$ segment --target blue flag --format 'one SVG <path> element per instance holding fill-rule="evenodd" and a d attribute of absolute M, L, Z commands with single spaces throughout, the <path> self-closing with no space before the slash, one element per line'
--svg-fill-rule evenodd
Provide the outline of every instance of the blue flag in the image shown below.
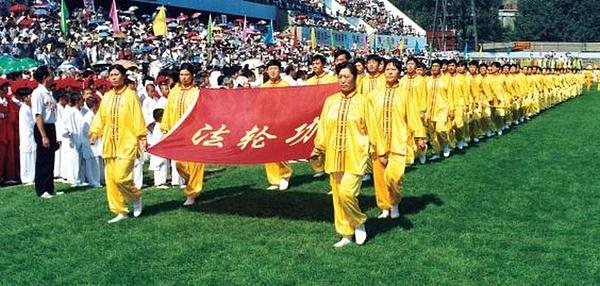
<path fill-rule="evenodd" d="M 415 54 L 419 54 L 421 52 L 418 41 L 415 41 L 415 45 L 414 52 Z"/>
<path fill-rule="evenodd" d="M 467 58 L 468 50 L 468 42 L 466 42 L 464 47 L 464 51 L 463 52 L 465 60 Z"/>
<path fill-rule="evenodd" d="M 270 23 L 267 28 L 267 32 L 264 39 L 265 44 L 270 45 L 274 44 L 273 31 L 273 20 L 271 20 Z"/>

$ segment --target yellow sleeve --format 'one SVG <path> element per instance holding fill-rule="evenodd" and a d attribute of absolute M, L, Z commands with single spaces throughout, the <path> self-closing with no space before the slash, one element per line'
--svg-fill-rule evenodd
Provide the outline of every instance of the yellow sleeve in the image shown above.
<path fill-rule="evenodd" d="M 363 115 L 366 121 L 367 130 L 367 134 L 369 138 L 370 144 L 370 151 L 375 154 L 379 156 L 383 156 L 387 154 L 389 150 L 387 150 L 385 142 L 380 130 L 377 125 L 377 120 L 371 100 L 365 97 L 364 110 L 365 114 Z"/>
<path fill-rule="evenodd" d="M 169 132 L 176 121 L 175 117 L 177 116 L 176 107 L 176 100 L 178 97 L 178 90 L 176 86 L 170 93 L 169 97 L 167 98 L 167 102 L 164 110 L 163 117 L 161 123 L 161 132 L 165 133 Z"/>
<path fill-rule="evenodd" d="M 426 138 L 426 132 L 419 114 L 420 111 L 417 102 L 413 95 L 413 98 L 407 97 L 404 103 L 405 107 L 406 121 L 408 125 L 408 129 L 412 132 L 415 138 Z"/>
<path fill-rule="evenodd" d="M 147 135 L 147 130 L 145 120 L 143 114 L 139 97 L 133 90 L 129 97 L 131 106 L 130 111 L 131 120 L 133 129 L 133 132 L 137 138 L 145 138 Z"/>

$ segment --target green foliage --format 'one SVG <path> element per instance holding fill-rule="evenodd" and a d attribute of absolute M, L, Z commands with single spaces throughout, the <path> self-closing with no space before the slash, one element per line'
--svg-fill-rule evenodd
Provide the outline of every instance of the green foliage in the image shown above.
<path fill-rule="evenodd" d="M 519 15 L 515 23 L 516 31 L 516 38 L 521 40 L 542 41 L 560 41 L 583 42 L 596 42 L 600 41 L 600 3 L 596 0 L 573 0 L 569 1 L 561 0 L 519 0 Z"/>
<path fill-rule="evenodd" d="M 190 208 L 181 207 L 184 198 L 179 189 L 144 191 L 144 215 L 112 225 L 105 224 L 111 218 L 103 189 L 65 189 L 66 194 L 49 200 L 37 199 L 31 187 L 9 187 L 0 189 L 0 285 L 134 285 L 405 285 L 597 285 L 600 281 L 600 229 L 597 222 L 600 209 L 599 157 L 600 127 L 600 93 L 595 91 L 580 98 L 564 103 L 499 137 L 494 137 L 442 162 L 420 166 L 407 173 L 401 206 L 402 218 L 396 221 L 375 219 L 378 213 L 371 186 L 364 186 L 359 202 L 370 218 L 366 225 L 370 238 L 365 245 L 335 250 L 332 246 L 337 239 L 332 226 L 332 207 L 326 180 L 314 180 L 307 164 L 294 164 L 295 173 L 288 192 L 265 191 L 266 183 L 263 166 L 233 167 L 207 176 L 205 192 L 197 205 Z"/>

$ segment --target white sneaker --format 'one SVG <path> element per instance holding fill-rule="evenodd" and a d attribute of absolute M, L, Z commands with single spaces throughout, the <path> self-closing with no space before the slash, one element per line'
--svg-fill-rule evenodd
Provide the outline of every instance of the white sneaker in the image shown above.
<path fill-rule="evenodd" d="M 323 176 L 324 176 L 324 172 L 317 172 L 319 173 L 315 173 L 313 176 L 313 178 L 319 178 Z"/>
<path fill-rule="evenodd" d="M 479 138 L 475 137 L 473 139 L 474 144 L 475 143 L 479 143 L 480 142 Z"/>
<path fill-rule="evenodd" d="M 461 140 L 457 143 L 457 147 L 459 150 L 463 150 L 464 146 L 464 142 L 465 141 Z"/>
<path fill-rule="evenodd" d="M 184 185 L 179 185 L 180 189 L 185 189 L 186 187 L 185 183 Z"/>
<path fill-rule="evenodd" d="M 440 156 L 436 154 L 437 155 L 434 155 L 428 159 L 431 161 L 439 160 L 441 158 Z"/>
<path fill-rule="evenodd" d="M 381 211 L 383 212 L 378 216 L 378 219 L 385 219 L 389 217 L 390 215 L 390 214 L 389 210 L 385 209 Z"/>
<path fill-rule="evenodd" d="M 196 198 L 194 197 L 189 196 L 185 199 L 187 200 L 183 203 L 183 206 L 189 206 L 195 204 L 196 200 Z"/>
<path fill-rule="evenodd" d="M 139 199 L 133 202 L 134 216 L 135 217 L 139 217 L 141 214 L 143 209 L 142 200 L 140 197 Z"/>
<path fill-rule="evenodd" d="M 29 182 L 24 185 L 26 186 L 30 186 L 34 185 L 34 182 Z"/>
<path fill-rule="evenodd" d="M 334 192 L 330 191 L 326 194 L 331 195 L 333 195 L 333 193 Z"/>
<path fill-rule="evenodd" d="M 336 248 L 340 248 L 349 245 L 353 243 L 350 237 L 343 237 L 340 241 L 334 244 L 335 249 Z"/>
<path fill-rule="evenodd" d="M 367 238 L 367 234 L 366 229 L 364 224 L 360 224 L 355 230 L 355 240 L 356 244 L 361 245 L 363 245 L 365 242 Z"/>
<path fill-rule="evenodd" d="M 512 122 L 514 123 L 512 124 L 518 125 L 521 123 L 517 120 L 516 120 Z"/>
<path fill-rule="evenodd" d="M 54 197 L 50 194 L 46 192 L 44 193 L 40 196 L 40 197 L 44 199 L 49 199 Z"/>
<path fill-rule="evenodd" d="M 398 204 L 394 204 L 396 205 L 393 205 L 390 211 L 390 216 L 392 219 L 396 219 L 400 217 L 399 209 Z"/>
<path fill-rule="evenodd" d="M 420 157 L 419 155 L 419 163 L 421 164 L 425 164 L 426 162 L 426 157 L 425 155 L 421 155 Z"/>
<path fill-rule="evenodd" d="M 364 182 L 372 180 L 372 176 L 370 174 L 366 174 L 362 177 L 362 181 Z"/>
<path fill-rule="evenodd" d="M 278 190 L 279 188 L 280 187 L 276 185 L 272 185 L 270 186 L 265 190 Z"/>
<path fill-rule="evenodd" d="M 489 138 L 493 137 L 494 133 L 493 135 L 493 132 L 489 131 L 486 132 L 486 137 Z"/>
<path fill-rule="evenodd" d="M 500 137 L 503 133 L 501 129 L 500 128 L 497 132 L 497 133 Z"/>
<path fill-rule="evenodd" d="M 470 145 L 466 142 L 463 142 L 463 148 L 468 148 L 469 146 Z"/>
<path fill-rule="evenodd" d="M 525 117 L 522 117 L 518 120 L 522 123 L 525 122 Z"/>
<path fill-rule="evenodd" d="M 278 189 L 282 191 L 284 191 L 288 189 L 289 185 L 289 179 L 284 179 L 282 178 L 279 183 Z"/>
<path fill-rule="evenodd" d="M 449 147 L 447 146 L 446 145 L 443 149 L 443 155 L 446 159 L 447 158 L 450 156 L 451 151 Z"/>
<path fill-rule="evenodd" d="M 155 188 L 159 189 L 166 189 L 170 188 L 166 185 L 160 185 Z"/>
<path fill-rule="evenodd" d="M 117 223 L 118 222 L 124 220 L 128 218 L 128 215 L 126 214 L 118 214 L 116 217 L 108 221 L 109 224 Z"/>

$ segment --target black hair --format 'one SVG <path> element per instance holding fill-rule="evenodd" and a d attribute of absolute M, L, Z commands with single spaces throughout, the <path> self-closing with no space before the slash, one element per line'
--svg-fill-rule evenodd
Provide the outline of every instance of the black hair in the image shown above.
<path fill-rule="evenodd" d="M 193 76 L 195 74 L 195 70 L 194 66 L 190 63 L 184 63 L 180 65 L 179 71 L 186 70 L 190 72 Z"/>
<path fill-rule="evenodd" d="M 30 88 L 28 87 L 21 87 L 16 90 L 16 93 L 19 98 L 23 98 L 31 94 L 34 91 Z"/>
<path fill-rule="evenodd" d="M 443 61 L 439 59 L 435 59 L 431 62 L 431 66 L 433 66 L 435 64 L 439 64 L 440 66 L 443 65 Z"/>
<path fill-rule="evenodd" d="M 367 63 L 372 60 L 377 61 L 379 63 L 381 63 L 381 59 L 378 55 L 374 54 L 371 54 L 367 56 L 366 61 Z"/>
<path fill-rule="evenodd" d="M 160 108 L 155 108 L 153 112 L 153 117 L 156 122 L 160 121 L 163 116 L 164 112 L 164 109 Z"/>
<path fill-rule="evenodd" d="M 502 69 L 502 65 L 498 62 L 494 62 L 490 65 L 500 69 L 501 67 Z"/>
<path fill-rule="evenodd" d="M 48 66 L 47 65 L 43 65 L 43 66 L 38 67 L 34 72 L 33 76 L 35 80 L 39 83 L 40 83 L 46 78 L 50 76 L 50 70 Z"/>
<path fill-rule="evenodd" d="M 274 60 L 270 60 L 266 65 L 266 68 L 273 66 L 275 66 L 279 68 L 280 70 L 282 67 L 281 62 L 278 60 L 272 59 Z"/>
<path fill-rule="evenodd" d="M 362 58 L 360 57 L 355 59 L 354 59 L 353 63 L 355 64 L 360 63 L 364 66 L 366 65 L 366 61 Z"/>
<path fill-rule="evenodd" d="M 96 98 L 94 97 L 90 97 L 86 99 L 85 102 L 88 108 L 92 109 L 93 108 L 97 105 L 98 102 Z"/>
<path fill-rule="evenodd" d="M 318 60 L 319 61 L 324 65 L 328 64 L 326 59 L 323 55 L 319 54 L 315 54 L 311 59 L 311 60 L 309 64 L 313 64 L 311 63 Z"/>
<path fill-rule="evenodd" d="M 473 65 L 475 66 L 479 66 L 479 62 L 477 60 L 473 60 L 469 62 L 469 66 Z"/>
<path fill-rule="evenodd" d="M 392 59 L 385 60 L 385 67 L 387 67 L 390 63 L 394 65 L 398 71 L 402 72 L 402 62 L 395 58 L 390 58 Z"/>
<path fill-rule="evenodd" d="M 411 61 L 415 63 L 415 65 L 417 65 L 418 66 L 420 62 L 419 60 L 418 62 L 418 59 L 412 56 L 411 56 L 407 58 L 406 62 L 408 65 L 408 62 L 412 62 Z"/>
<path fill-rule="evenodd" d="M 467 61 L 463 60 L 459 62 L 458 65 L 460 67 L 467 67 Z"/>
<path fill-rule="evenodd" d="M 342 49 L 341 50 L 337 50 L 334 54 L 334 58 L 337 59 L 340 55 L 344 55 L 346 57 L 347 61 L 349 61 L 353 58 L 352 57 L 349 51 Z"/>
<path fill-rule="evenodd" d="M 447 60 L 447 64 L 449 65 L 452 64 L 456 65 L 457 63 L 455 59 L 449 59 L 451 60 Z"/>
<path fill-rule="evenodd" d="M 345 62 L 347 63 L 343 63 L 336 66 L 336 74 L 339 74 L 341 70 L 345 69 L 349 69 L 354 78 L 356 79 L 358 75 L 358 73 L 357 69 L 354 64 L 353 64 L 349 62 Z"/>

